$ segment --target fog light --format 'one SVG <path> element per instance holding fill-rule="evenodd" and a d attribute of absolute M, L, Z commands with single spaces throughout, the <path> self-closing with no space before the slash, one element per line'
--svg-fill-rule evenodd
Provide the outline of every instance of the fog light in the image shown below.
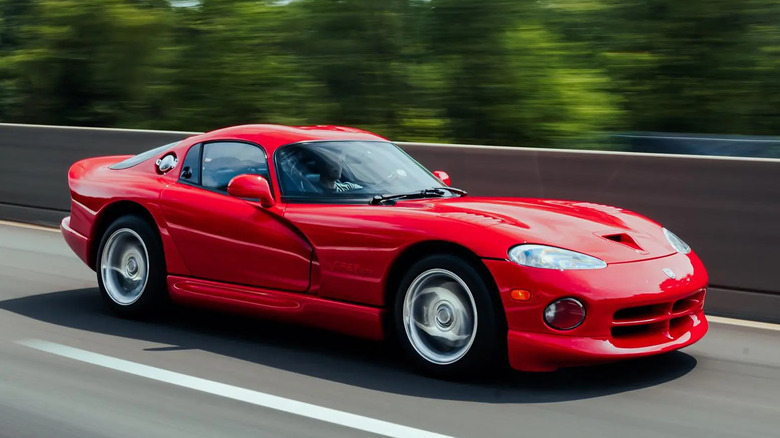
<path fill-rule="evenodd" d="M 547 307 L 544 312 L 544 318 L 546 323 L 551 327 L 560 330 L 570 330 L 576 328 L 583 322 L 585 315 L 585 308 L 581 302 L 573 298 L 564 298 L 554 302 Z"/>

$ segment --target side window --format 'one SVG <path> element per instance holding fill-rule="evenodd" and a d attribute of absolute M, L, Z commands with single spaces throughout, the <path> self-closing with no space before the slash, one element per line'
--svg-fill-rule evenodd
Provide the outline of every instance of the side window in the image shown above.
<path fill-rule="evenodd" d="M 202 144 L 196 144 L 189 149 L 182 166 L 180 177 L 180 181 L 186 182 L 199 185 L 200 183 L 200 168 L 201 152 Z"/>
<path fill-rule="evenodd" d="M 242 174 L 254 174 L 269 178 L 265 152 L 259 147 L 251 144 L 236 142 L 215 142 L 203 144 L 203 157 L 201 165 L 201 185 L 205 188 L 220 191 L 227 191 L 227 186 L 231 179 Z"/>

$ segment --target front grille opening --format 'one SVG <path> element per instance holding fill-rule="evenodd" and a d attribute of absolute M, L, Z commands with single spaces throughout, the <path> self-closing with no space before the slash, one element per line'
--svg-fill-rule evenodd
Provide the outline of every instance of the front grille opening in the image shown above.
<path fill-rule="evenodd" d="M 680 300 L 675 303 L 673 309 L 673 313 L 677 314 L 689 311 L 696 308 L 699 304 L 697 301 L 689 299 Z"/>
<path fill-rule="evenodd" d="M 672 312 L 675 314 L 683 313 L 691 311 L 700 309 L 703 304 L 704 295 L 704 291 L 701 291 L 687 298 L 682 299 L 675 302 L 673 306 Z"/>
<path fill-rule="evenodd" d="M 617 338 L 622 337 L 629 337 L 648 333 L 650 329 L 650 325 L 633 325 L 635 326 L 630 326 L 614 327 L 612 330 L 612 336 Z"/>
<path fill-rule="evenodd" d="M 634 307 L 618 310 L 614 315 L 614 320 L 622 322 L 639 321 L 660 316 L 665 314 L 668 308 L 666 304 L 658 304 L 652 305 Z"/>
<path fill-rule="evenodd" d="M 689 330 L 693 326 L 693 321 L 691 316 L 682 316 L 684 317 L 673 318 L 670 322 L 670 328 L 669 330 L 672 337 L 676 338 Z"/>
<path fill-rule="evenodd" d="M 666 333 L 668 327 L 666 321 L 657 323 L 633 325 L 629 326 L 612 327 L 612 337 L 618 339 L 653 337 Z"/>

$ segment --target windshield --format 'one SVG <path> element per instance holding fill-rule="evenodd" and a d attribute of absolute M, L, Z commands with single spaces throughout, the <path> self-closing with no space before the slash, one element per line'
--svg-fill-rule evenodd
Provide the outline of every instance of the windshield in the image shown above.
<path fill-rule="evenodd" d="M 445 187 L 441 181 L 397 146 L 391 143 L 376 141 L 319 141 L 289 145 L 279 149 L 276 153 L 276 162 L 282 195 L 287 197 L 327 199 L 368 198 L 377 195 L 405 193 L 437 187 Z"/>

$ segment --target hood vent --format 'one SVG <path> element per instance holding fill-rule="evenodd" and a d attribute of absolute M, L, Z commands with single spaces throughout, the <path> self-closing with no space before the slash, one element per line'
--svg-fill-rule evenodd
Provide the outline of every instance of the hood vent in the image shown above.
<path fill-rule="evenodd" d="M 638 245 L 634 239 L 630 235 L 623 233 L 618 234 L 602 235 L 601 237 L 611 240 L 615 242 L 623 244 L 632 248 L 638 251 L 644 251 L 644 249 Z"/>

